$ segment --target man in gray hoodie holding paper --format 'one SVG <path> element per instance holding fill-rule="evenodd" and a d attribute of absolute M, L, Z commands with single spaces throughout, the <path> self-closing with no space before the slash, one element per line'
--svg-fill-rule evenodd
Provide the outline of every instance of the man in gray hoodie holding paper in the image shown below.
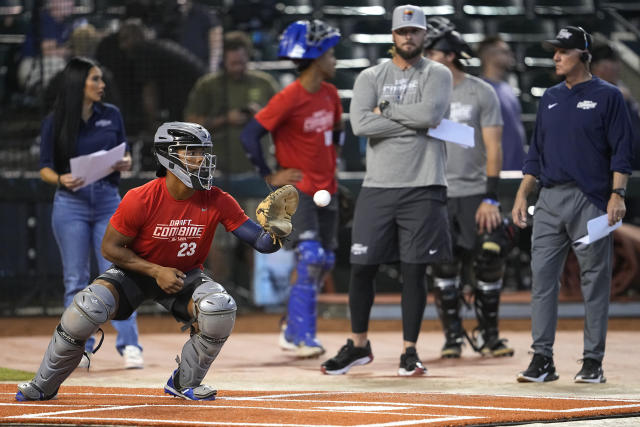
<path fill-rule="evenodd" d="M 426 303 L 425 272 L 427 264 L 451 259 L 451 244 L 446 206 L 446 155 L 445 142 L 428 136 L 428 129 L 436 127 L 448 112 L 452 91 L 452 74 L 446 67 L 422 56 L 426 32 L 426 18 L 421 8 L 410 5 L 395 7 L 392 20 L 393 59 L 362 71 L 355 82 L 350 112 L 351 125 L 355 134 L 368 137 L 366 153 L 366 175 L 357 201 L 352 233 L 351 260 L 352 267 L 349 294 L 352 335 L 336 356 L 321 364 L 324 374 L 344 374 L 353 366 L 369 363 L 374 359 L 367 336 L 369 318 L 375 292 L 374 280 L 380 264 L 400 262 L 403 281 L 402 294 L 403 346 L 398 375 L 411 376 L 426 374 L 426 369 L 419 359 L 415 348 Z"/>

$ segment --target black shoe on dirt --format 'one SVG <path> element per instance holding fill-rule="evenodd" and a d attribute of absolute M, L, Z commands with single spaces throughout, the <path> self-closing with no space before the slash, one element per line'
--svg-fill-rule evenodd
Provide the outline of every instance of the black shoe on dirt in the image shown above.
<path fill-rule="evenodd" d="M 341 348 L 336 356 L 322 363 L 321 369 L 324 374 L 333 375 L 338 375 L 347 373 L 352 366 L 364 365 L 370 363 L 373 359 L 371 348 L 369 340 L 365 347 L 355 347 L 353 340 L 348 339 L 346 344 Z"/>
<path fill-rule="evenodd" d="M 518 374 L 517 381 L 520 382 L 545 382 L 557 380 L 559 377 L 556 372 L 555 366 L 552 358 L 539 354 L 534 354 L 531 362 L 528 368 L 524 371 Z"/>
<path fill-rule="evenodd" d="M 420 360 L 417 354 L 415 347 L 410 347 L 406 348 L 405 353 L 401 355 L 399 368 L 398 373 L 399 376 L 417 376 L 425 374 L 427 370 Z"/>
<path fill-rule="evenodd" d="M 582 369 L 578 372 L 574 378 L 574 382 L 579 383 L 605 383 L 606 379 L 604 376 L 601 362 L 597 360 L 590 358 L 585 358 L 582 360 L 583 364 Z"/>

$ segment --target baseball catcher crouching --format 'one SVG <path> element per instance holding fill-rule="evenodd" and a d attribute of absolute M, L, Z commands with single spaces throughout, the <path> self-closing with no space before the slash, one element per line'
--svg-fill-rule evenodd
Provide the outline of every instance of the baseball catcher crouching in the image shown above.
<path fill-rule="evenodd" d="M 83 354 L 85 341 L 107 321 L 125 319 L 145 300 L 154 300 L 163 306 L 191 332 L 177 360 L 178 365 L 164 387 L 165 393 L 188 400 L 214 400 L 217 392 L 202 381 L 234 327 L 237 307 L 234 300 L 221 285 L 204 273 L 203 268 L 218 222 L 238 238 L 262 253 L 276 252 L 281 246 L 280 240 L 291 232 L 291 217 L 296 210 L 298 199 L 297 191 L 292 186 L 286 186 L 270 194 L 260 205 L 258 216 L 260 225 L 246 215 L 233 197 L 212 184 L 216 160 L 209 132 L 200 125 L 181 122 L 170 122 L 160 126 L 154 138 L 154 153 L 159 165 L 156 179 L 127 193 L 111 219 L 102 242 L 102 253 L 113 265 L 77 295 L 61 317 L 34 380 L 18 385 L 16 400 L 47 400 L 55 397 L 61 384 L 78 365 Z"/>

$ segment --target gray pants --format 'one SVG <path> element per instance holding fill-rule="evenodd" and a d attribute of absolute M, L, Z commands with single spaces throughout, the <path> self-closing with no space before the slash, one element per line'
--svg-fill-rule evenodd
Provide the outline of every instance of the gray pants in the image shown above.
<path fill-rule="evenodd" d="M 587 234 L 587 221 L 605 213 L 591 203 L 575 185 L 569 184 L 547 188 L 543 188 L 534 212 L 532 242 L 532 336 L 533 340 L 532 349 L 536 353 L 552 357 L 558 314 L 558 297 L 561 275 L 569 249 L 573 247 L 579 263 L 581 275 L 581 289 L 585 306 L 583 357 L 602 361 L 605 349 L 612 268 L 613 239 L 612 234 L 588 245 L 572 243 Z"/>

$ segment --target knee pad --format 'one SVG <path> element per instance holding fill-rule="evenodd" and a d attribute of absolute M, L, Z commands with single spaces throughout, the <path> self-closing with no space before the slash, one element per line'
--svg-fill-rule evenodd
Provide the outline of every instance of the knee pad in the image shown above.
<path fill-rule="evenodd" d="M 323 276 L 326 253 L 319 241 L 311 240 L 304 240 L 299 243 L 296 248 L 297 256 L 297 263 L 296 267 L 297 277 L 296 284 L 319 287 L 321 281 Z"/>
<path fill-rule="evenodd" d="M 458 261 L 451 263 L 443 263 L 433 264 L 432 267 L 433 271 L 433 275 L 437 278 L 443 278 L 448 279 L 455 278 L 459 275 L 460 265 Z"/>
<path fill-rule="evenodd" d="M 237 308 L 235 301 L 225 290 L 220 284 L 212 281 L 207 281 L 198 286 L 194 292 L 192 297 L 196 306 L 198 326 L 201 334 L 215 344 L 220 344 L 224 343 L 230 334 L 234 326 Z"/>
<path fill-rule="evenodd" d="M 102 324 L 108 321 L 116 309 L 116 301 L 110 290 L 104 286 L 96 284 L 92 284 L 79 292 L 74 297 L 73 302 L 63 313 L 60 324 L 62 331 L 74 339 L 83 342 L 99 329 L 97 328 Z"/>
<path fill-rule="evenodd" d="M 235 301 L 220 284 L 212 281 L 206 281 L 197 287 L 192 296 L 196 309 L 199 332 L 193 334 L 183 347 L 179 364 L 178 373 L 174 378 L 177 387 L 196 387 L 201 383 L 231 332 L 234 326 L 237 308 Z"/>
<path fill-rule="evenodd" d="M 504 273 L 505 261 L 499 245 L 494 242 L 487 241 L 482 244 L 480 251 L 477 255 L 474 264 L 474 268 L 477 280 L 480 281 L 490 283 L 501 281 Z"/>

